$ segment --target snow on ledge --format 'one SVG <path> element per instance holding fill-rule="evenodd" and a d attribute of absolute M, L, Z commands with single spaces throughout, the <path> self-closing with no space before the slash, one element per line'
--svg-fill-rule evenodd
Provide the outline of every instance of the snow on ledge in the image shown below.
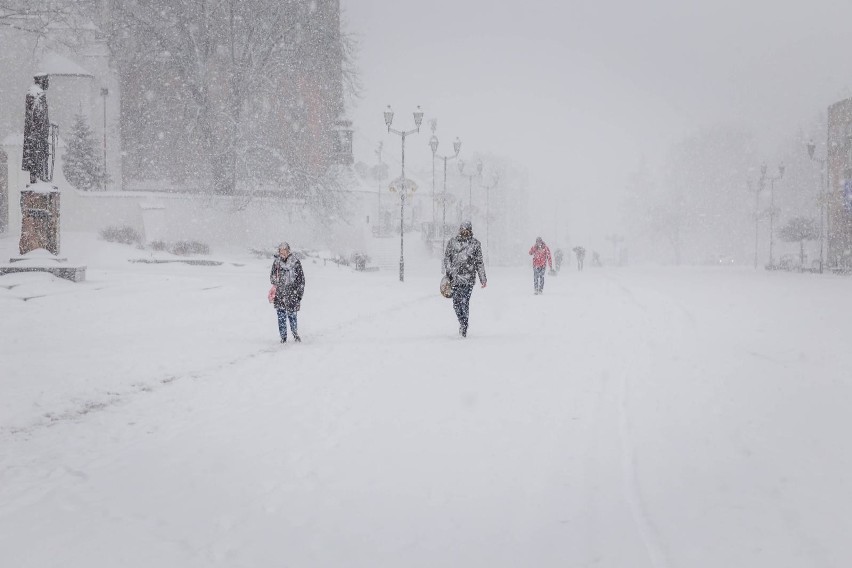
<path fill-rule="evenodd" d="M 94 77 L 93 74 L 75 62 L 68 58 L 55 52 L 46 52 L 41 63 L 41 69 L 43 73 L 56 76 L 71 76 Z"/>
<path fill-rule="evenodd" d="M 33 184 L 27 184 L 25 191 L 31 191 L 35 193 L 46 194 L 57 192 L 59 192 L 59 188 L 51 182 L 45 182 L 41 181 Z"/>
<path fill-rule="evenodd" d="M 17 266 L 54 266 L 58 263 L 62 264 L 67 263 L 67 259 L 54 254 L 43 248 L 37 248 L 23 255 L 20 255 L 10 258 L 9 262 Z"/>

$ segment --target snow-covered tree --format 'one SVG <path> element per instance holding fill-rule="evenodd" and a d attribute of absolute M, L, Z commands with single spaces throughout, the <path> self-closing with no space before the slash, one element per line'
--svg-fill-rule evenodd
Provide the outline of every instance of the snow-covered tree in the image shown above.
<path fill-rule="evenodd" d="M 804 247 L 806 241 L 818 240 L 820 235 L 818 225 L 815 219 L 804 217 L 792 217 L 778 232 L 779 237 L 786 242 L 798 242 L 800 245 L 800 267 L 804 268 L 805 256 Z"/>
<path fill-rule="evenodd" d="M 67 145 L 63 157 L 63 173 L 67 181 L 79 190 L 105 189 L 108 182 L 108 177 L 105 171 L 103 161 L 103 155 L 99 153 L 92 131 L 82 114 L 77 114 L 69 136 L 67 140 Z"/>

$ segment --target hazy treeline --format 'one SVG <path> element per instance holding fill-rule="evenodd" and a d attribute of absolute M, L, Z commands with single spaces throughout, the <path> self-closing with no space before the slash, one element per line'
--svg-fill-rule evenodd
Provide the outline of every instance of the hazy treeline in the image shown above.
<path fill-rule="evenodd" d="M 806 129 L 793 130 L 786 140 L 773 152 L 761 152 L 755 134 L 744 127 L 722 126 L 700 130 L 682 139 L 671 147 L 665 157 L 656 164 L 643 160 L 630 177 L 622 212 L 628 239 L 645 260 L 692 264 L 709 262 L 719 256 L 731 257 L 738 263 L 753 262 L 757 240 L 758 263 L 762 265 L 768 261 L 770 207 L 774 204 L 775 218 L 773 223 L 776 237 L 783 224 L 795 217 L 819 218 L 820 164 L 809 159 L 806 144 L 811 137 L 819 143 L 817 153 L 825 156 L 825 117 L 813 119 Z M 781 164 L 785 174 L 774 182 L 774 197 L 771 178 L 778 178 Z M 766 176 L 762 178 L 761 167 L 766 163 Z"/>

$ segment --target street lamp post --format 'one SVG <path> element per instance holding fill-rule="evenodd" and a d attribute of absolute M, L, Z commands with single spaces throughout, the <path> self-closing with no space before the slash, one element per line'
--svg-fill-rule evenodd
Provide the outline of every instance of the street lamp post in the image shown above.
<path fill-rule="evenodd" d="M 770 222 L 770 235 L 769 258 L 769 264 L 770 268 L 774 268 L 774 257 L 773 253 L 774 249 L 774 220 L 777 212 L 774 205 L 774 186 L 775 182 L 781 180 L 784 174 L 785 168 L 784 164 L 780 164 L 778 168 L 778 174 L 775 176 L 769 176 L 767 179 L 767 167 L 765 163 L 761 167 L 761 180 L 769 179 L 770 183 L 770 206 L 769 210 Z"/>
<path fill-rule="evenodd" d="M 447 194 L 447 162 L 458 157 L 461 147 L 461 141 L 457 136 L 453 143 L 454 154 L 442 156 L 437 154 L 439 142 L 437 137 L 434 134 L 430 140 L 430 145 L 433 155 L 433 159 L 436 157 L 443 160 L 443 190 L 441 198 L 442 204 L 442 225 L 441 229 L 442 239 L 442 254 L 446 248 L 446 206 L 448 197 Z"/>
<path fill-rule="evenodd" d="M 463 160 L 459 160 L 458 167 L 460 175 L 469 179 L 469 197 L 468 216 L 468 220 L 472 221 L 473 212 L 472 199 L 472 182 L 473 178 L 479 175 L 479 171 L 469 174 L 464 174 L 465 163 Z"/>
<path fill-rule="evenodd" d="M 393 119 L 394 113 L 389 104 L 387 108 L 384 112 L 384 118 L 389 133 L 395 134 L 401 137 L 401 146 L 402 150 L 400 188 L 400 209 L 401 213 L 400 222 L 400 255 L 399 274 L 400 282 L 404 282 L 404 209 L 406 197 L 405 174 L 405 140 L 408 135 L 419 133 L 420 126 L 423 118 L 423 112 L 419 105 L 413 114 L 416 128 L 406 131 L 395 130 L 391 126 Z"/>
<path fill-rule="evenodd" d="M 480 181 L 480 186 L 486 190 L 486 208 L 485 212 L 486 228 L 486 241 L 485 262 L 487 267 L 490 267 L 490 218 L 489 201 L 490 203 L 490 190 L 496 187 L 499 180 L 499 178 L 495 176 L 493 183 L 489 185 L 482 184 Z M 477 171 L 480 176 L 480 180 L 482 180 L 483 165 L 481 159 L 477 164 Z"/>
<path fill-rule="evenodd" d="M 825 200 L 827 196 L 827 189 L 826 185 L 827 177 L 824 172 L 827 166 L 827 158 L 822 159 L 815 157 L 815 153 L 816 145 L 812 139 L 807 143 L 807 149 L 810 159 L 820 164 L 820 192 L 818 195 L 818 199 L 820 206 L 820 236 L 819 240 L 820 246 L 819 273 L 822 274 L 824 265 L 824 236 Z"/>
<path fill-rule="evenodd" d="M 109 89 L 106 87 L 101 87 L 101 95 L 103 98 L 103 165 L 104 169 L 103 182 L 103 190 L 106 190 L 107 171 L 107 98 L 109 94 Z"/>
<path fill-rule="evenodd" d="M 430 242 L 433 237 L 435 237 L 436 213 L 436 197 L 435 193 L 436 185 L 435 156 L 435 152 L 433 149 L 432 156 L 432 223 L 429 236 Z M 432 118 L 430 121 L 430 126 L 432 133 L 429 144 L 431 148 L 434 140 L 437 143 L 436 133 L 437 123 L 437 118 Z"/>

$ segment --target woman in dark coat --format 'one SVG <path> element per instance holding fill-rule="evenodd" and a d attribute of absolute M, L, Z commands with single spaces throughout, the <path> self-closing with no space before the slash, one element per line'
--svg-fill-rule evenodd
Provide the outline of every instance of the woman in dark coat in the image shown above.
<path fill-rule="evenodd" d="M 274 288 L 274 292 L 270 291 L 271 300 L 277 312 L 279 329 L 282 344 L 287 341 L 287 321 L 289 321 L 293 337 L 296 342 L 301 342 L 297 327 L 297 314 L 300 308 L 300 303 L 304 293 L 305 281 L 303 270 L 300 261 L 291 253 L 289 243 L 283 242 L 278 246 L 278 253 L 274 258 L 270 275 L 270 281 Z"/>

